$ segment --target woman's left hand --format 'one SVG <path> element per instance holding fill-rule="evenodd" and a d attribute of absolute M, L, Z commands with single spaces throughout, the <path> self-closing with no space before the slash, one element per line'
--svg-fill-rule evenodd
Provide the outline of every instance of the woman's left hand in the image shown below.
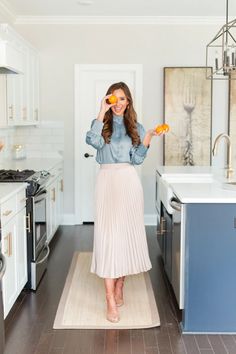
<path fill-rule="evenodd" d="M 159 135 L 160 135 L 162 134 L 158 134 L 155 129 L 149 129 L 146 134 L 150 135 L 151 137 Z"/>
<path fill-rule="evenodd" d="M 147 148 L 150 144 L 151 142 L 151 138 L 152 140 L 153 136 L 157 136 L 163 134 L 161 133 L 158 134 L 155 129 L 150 129 L 146 131 L 146 134 L 143 141 L 143 145 L 147 146 Z"/>

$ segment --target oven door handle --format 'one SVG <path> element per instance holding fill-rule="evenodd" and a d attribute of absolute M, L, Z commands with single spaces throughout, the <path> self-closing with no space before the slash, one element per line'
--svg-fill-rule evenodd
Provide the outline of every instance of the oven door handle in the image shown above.
<path fill-rule="evenodd" d="M 5 273 L 6 269 L 6 259 L 5 257 L 1 252 L 0 256 L 0 260 L 2 264 L 0 271 L 0 280 L 1 280 Z"/>
<path fill-rule="evenodd" d="M 170 206 L 175 210 L 177 211 L 181 211 L 181 203 L 174 197 L 172 197 L 169 202 Z"/>
<path fill-rule="evenodd" d="M 36 262 L 36 265 L 43 263 L 48 257 L 50 253 L 50 249 L 48 244 L 46 242 L 44 249 L 48 251 L 47 252 L 44 258 L 39 261 Z"/>

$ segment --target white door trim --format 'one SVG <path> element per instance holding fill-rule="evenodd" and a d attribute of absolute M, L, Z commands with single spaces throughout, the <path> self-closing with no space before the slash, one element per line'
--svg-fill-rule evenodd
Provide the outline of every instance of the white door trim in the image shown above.
<path fill-rule="evenodd" d="M 136 99 L 135 106 L 139 122 L 142 123 L 142 94 L 143 90 L 142 85 L 142 64 L 87 64 L 76 64 L 75 67 L 74 78 L 75 76 L 74 89 L 74 194 L 75 220 L 75 224 L 82 224 L 83 221 L 80 214 L 80 198 L 82 186 L 80 176 L 80 166 L 82 166 L 82 162 L 83 156 L 80 152 L 80 145 L 81 139 L 86 139 L 82 135 L 80 122 L 82 118 L 80 112 L 80 106 L 78 101 L 78 97 L 80 97 L 80 87 L 78 77 L 79 79 L 81 71 L 95 71 L 102 70 L 131 71 L 135 72 L 136 82 L 134 95 L 135 94 Z M 93 118 L 91 116 L 91 121 Z"/>

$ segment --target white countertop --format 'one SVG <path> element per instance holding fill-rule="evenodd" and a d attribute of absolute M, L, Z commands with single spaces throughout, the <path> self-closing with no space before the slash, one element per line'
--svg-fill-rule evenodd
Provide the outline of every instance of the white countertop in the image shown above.
<path fill-rule="evenodd" d="M 23 189 L 24 189 L 27 187 L 27 183 L 0 183 L 0 204 L 3 203 L 11 197 Z"/>
<path fill-rule="evenodd" d="M 205 175 L 210 175 L 215 174 L 218 170 L 220 171 L 218 172 L 223 174 L 223 169 L 221 169 L 221 170 L 215 167 L 211 166 L 162 166 L 162 165 L 157 167 L 157 170 L 163 177 L 168 175 L 174 176 L 174 175 L 178 176 L 183 175 L 200 175 L 198 174 Z"/>
<path fill-rule="evenodd" d="M 7 169 L 20 170 L 29 169 L 37 171 L 44 170 L 48 170 L 48 171 L 58 164 L 59 163 L 63 161 L 62 158 L 25 158 L 27 159 L 17 160 L 12 160 L 10 159 L 1 161 L 0 164 L 0 169 Z"/>
<path fill-rule="evenodd" d="M 222 187 L 222 183 L 216 182 L 210 183 L 170 183 L 170 186 L 174 193 L 177 197 L 182 203 L 236 203 L 236 185 L 234 191 L 233 189 L 229 190 Z"/>
<path fill-rule="evenodd" d="M 236 186 L 231 186 L 229 190 L 226 182 L 230 182 L 224 177 L 224 170 L 209 166 L 204 167 L 176 166 L 158 166 L 157 170 L 163 179 L 179 200 L 183 203 L 236 203 Z M 236 182 L 236 175 L 234 179 Z"/>

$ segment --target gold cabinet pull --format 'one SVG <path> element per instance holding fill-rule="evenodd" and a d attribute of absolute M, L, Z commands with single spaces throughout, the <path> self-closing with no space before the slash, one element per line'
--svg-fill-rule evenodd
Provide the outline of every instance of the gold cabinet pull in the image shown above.
<path fill-rule="evenodd" d="M 165 229 L 166 223 L 166 221 L 164 217 L 161 217 L 160 222 L 160 231 L 157 231 L 157 235 L 164 235 L 164 234 L 167 230 Z"/>
<path fill-rule="evenodd" d="M 60 189 L 62 193 L 64 190 L 64 183 L 63 179 L 61 179 L 60 184 L 61 184 L 61 188 Z"/>
<path fill-rule="evenodd" d="M 56 197 L 56 195 L 55 186 L 52 190 L 52 199 L 55 203 Z"/>
<path fill-rule="evenodd" d="M 30 234 L 31 230 L 31 223 L 30 214 L 29 212 L 26 216 L 26 229 Z"/>
<path fill-rule="evenodd" d="M 3 216 L 7 216 L 11 214 L 12 212 L 12 210 L 5 210 L 7 211 L 3 212 Z"/>
<path fill-rule="evenodd" d="M 4 254 L 8 256 L 9 258 L 12 254 L 12 234 L 10 231 L 4 238 L 5 241 L 4 244 L 7 245 L 7 248 L 4 249 Z"/>

